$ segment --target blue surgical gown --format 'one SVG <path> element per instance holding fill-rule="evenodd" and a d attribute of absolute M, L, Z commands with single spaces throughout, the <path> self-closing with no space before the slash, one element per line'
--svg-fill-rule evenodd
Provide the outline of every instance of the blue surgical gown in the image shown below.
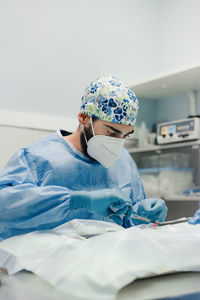
<path fill-rule="evenodd" d="M 15 235 L 37 230 L 51 229 L 72 219 L 92 219 L 110 221 L 105 217 L 89 212 L 86 209 L 70 210 L 70 191 L 95 190 L 110 188 L 116 188 L 129 197 L 134 205 L 139 201 L 145 198 L 143 186 L 139 176 L 138 170 L 133 160 L 127 150 L 123 148 L 121 155 L 111 167 L 107 169 L 96 161 L 92 161 L 61 136 L 70 134 L 69 132 L 57 130 L 59 131 L 30 145 L 19 150 L 9 161 L 6 167 L 0 174 L 0 240 Z"/>

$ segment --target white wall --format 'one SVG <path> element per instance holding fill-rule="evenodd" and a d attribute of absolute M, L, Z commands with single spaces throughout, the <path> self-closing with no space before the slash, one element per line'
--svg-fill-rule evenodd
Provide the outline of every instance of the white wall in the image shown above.
<path fill-rule="evenodd" d="M 81 0 L 0 0 L 0 125 L 5 125 L 50 130 L 59 127 L 73 131 L 77 125 L 77 114 L 79 110 L 81 96 L 86 85 L 93 79 L 102 74 L 109 73 L 116 75 L 123 81 L 132 84 L 136 81 L 161 71 L 191 63 L 200 59 L 200 42 L 199 37 L 200 20 L 199 16 L 200 6 L 200 0 Z M 13 141 L 17 147 L 26 143 L 26 139 L 22 140 L 14 135 Z M 1 143 L 7 144 L 7 135 L 1 131 Z M 3 152 L 2 147 L 0 152 L 1 158 Z"/>
<path fill-rule="evenodd" d="M 101 74 L 110 73 L 119 76 L 123 81 L 131 82 L 139 77 L 150 74 L 156 70 L 155 61 L 156 57 L 155 48 L 156 39 L 155 0 L 36 0 L 0 0 L 0 136 L 1 140 L 0 157 L 0 170 L 5 164 L 11 155 L 18 149 L 47 134 L 49 130 L 55 129 L 59 127 L 69 130 L 74 130 L 78 124 L 77 119 L 82 94 L 87 84 Z"/>
<path fill-rule="evenodd" d="M 75 119 L 80 108 L 80 99 L 84 89 L 89 81 L 102 74 L 109 73 L 114 74 L 124 81 L 132 84 L 136 81 L 152 74 L 195 61 L 200 60 L 200 42 L 199 38 L 200 18 L 199 19 L 200 4 L 199 0 L 80 0 L 0 0 L 0 37 L 1 41 L 0 56 L 0 110 L 6 111 L 25 112 Z"/>
<path fill-rule="evenodd" d="M 185 65 L 189 65 L 194 62 L 200 61 L 200 41 L 199 37 L 200 31 L 200 19 L 199 15 L 200 9 L 200 0 L 156 0 L 156 4 L 158 11 L 157 18 L 158 16 L 158 39 L 157 43 L 159 48 L 158 65 L 157 64 L 158 71 L 163 71 L 177 67 Z"/>
<path fill-rule="evenodd" d="M 79 110 L 81 96 L 87 84 L 100 75 L 107 73 L 115 74 L 127 83 L 155 72 L 157 55 L 156 48 L 156 20 L 155 15 L 156 9 L 155 0 L 64 0 L 7 0 L 0 2 L 0 35 L 2 43 L 0 58 L 0 109 L 53 115 L 64 117 L 76 117 Z"/>
<path fill-rule="evenodd" d="M 23 128 L 14 127 L 6 126 L 1 126 L 0 124 L 0 136 L 1 140 L 0 149 L 0 172 L 4 167 L 5 165 L 13 154 L 19 149 L 31 143 L 52 133 L 52 131 L 39 130 Z"/>

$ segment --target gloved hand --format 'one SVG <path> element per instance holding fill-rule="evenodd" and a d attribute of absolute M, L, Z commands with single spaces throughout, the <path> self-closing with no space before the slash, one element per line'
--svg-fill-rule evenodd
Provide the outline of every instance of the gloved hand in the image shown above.
<path fill-rule="evenodd" d="M 127 203 L 126 201 L 126 205 L 122 204 L 114 204 L 110 205 L 109 210 L 113 212 L 110 216 L 109 214 L 109 219 L 111 219 L 116 223 L 119 225 L 124 227 L 127 228 L 131 226 L 130 223 L 130 219 L 133 212 L 132 207 L 132 203 L 128 201 L 130 201 L 130 199 L 129 198 Z"/>
<path fill-rule="evenodd" d="M 126 228 L 132 227 L 134 222 L 132 222 L 132 214 L 134 213 L 132 205 L 131 205 L 127 211 L 127 212 L 123 219 L 123 227 Z"/>
<path fill-rule="evenodd" d="M 79 191 L 71 193 L 70 202 L 70 209 L 73 210 L 81 208 L 84 208 L 91 212 L 96 213 L 114 220 L 114 221 L 120 225 L 122 225 L 122 221 L 120 215 L 124 214 L 125 215 L 127 211 L 130 206 L 130 199 L 124 195 L 117 189 L 102 189 L 104 190 L 90 191 Z"/>
<path fill-rule="evenodd" d="M 200 224 L 200 209 L 195 213 L 194 217 L 190 218 L 188 221 L 189 224 L 195 225 Z"/>
<path fill-rule="evenodd" d="M 160 199 L 148 198 L 150 199 L 145 199 L 139 202 L 138 205 L 137 214 L 143 217 L 145 217 L 149 219 L 153 222 L 158 221 L 162 222 L 165 220 L 167 213 L 168 209 L 166 205 L 164 200 Z M 146 222 L 141 222 L 140 220 L 140 224 Z M 134 220 L 133 221 L 135 224 Z"/>

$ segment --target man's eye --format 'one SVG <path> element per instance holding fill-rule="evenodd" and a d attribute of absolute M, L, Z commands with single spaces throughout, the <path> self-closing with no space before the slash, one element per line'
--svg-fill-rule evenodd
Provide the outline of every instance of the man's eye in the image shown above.
<path fill-rule="evenodd" d="M 108 135 L 111 136 L 116 136 L 116 133 L 111 132 L 107 132 Z"/>
<path fill-rule="evenodd" d="M 130 134 L 126 135 L 125 134 L 124 139 L 125 139 L 131 136 L 130 135 Z"/>

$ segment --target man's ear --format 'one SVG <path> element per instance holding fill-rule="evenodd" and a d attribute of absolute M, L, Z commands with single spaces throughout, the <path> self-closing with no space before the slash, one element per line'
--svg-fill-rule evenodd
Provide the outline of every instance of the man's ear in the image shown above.
<path fill-rule="evenodd" d="M 90 122 L 90 116 L 80 112 L 78 115 L 78 120 L 80 125 L 83 125 L 87 127 L 87 124 L 91 123 Z"/>

